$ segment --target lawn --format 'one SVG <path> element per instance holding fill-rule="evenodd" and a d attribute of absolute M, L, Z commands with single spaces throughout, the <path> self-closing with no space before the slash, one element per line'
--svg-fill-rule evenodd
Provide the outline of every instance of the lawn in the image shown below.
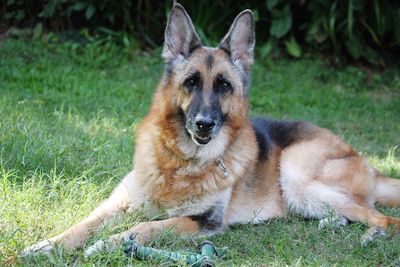
<path fill-rule="evenodd" d="M 7 258 L 22 250 L 26 246 L 60 232 L 83 218 L 107 196 L 123 175 L 131 169 L 136 125 L 147 112 L 154 89 L 164 69 L 158 51 L 132 53 L 108 43 L 102 45 L 90 44 L 86 48 L 73 44 L 53 44 L 16 40 L 0 41 L 0 265 Z M 392 67 L 367 77 L 367 73 L 353 66 L 338 68 L 330 67 L 321 60 L 306 58 L 301 60 L 279 60 L 257 63 L 254 68 L 250 100 L 252 115 L 262 115 L 278 118 L 307 120 L 333 130 L 371 160 L 373 165 L 385 174 L 400 178 L 400 135 L 400 71 Z M 360 247 L 359 242 L 366 226 L 356 223 L 342 229 L 327 229 L 318 231 L 318 221 L 308 220 L 293 215 L 283 219 L 273 220 L 259 226 L 247 225 L 235 226 L 225 234 L 209 238 L 218 246 L 229 246 L 228 257 L 218 262 L 221 266 L 244 265 L 269 265 L 318 266 L 322 265 L 377 266 L 400 266 L 400 235 L 391 235 L 366 247 Z M 70 254 L 60 250 L 49 257 L 33 257 L 18 260 L 17 265 L 146 265 L 147 263 L 127 258 L 121 250 L 85 259 L 81 250 Z M 179 239 L 166 232 L 153 242 L 155 247 L 196 251 L 196 239 Z M 117 232 L 144 218 L 138 213 L 116 228 L 109 228 L 92 238 L 91 242 L 112 232 Z M 379 207 L 385 214 L 400 217 L 400 208 Z"/>

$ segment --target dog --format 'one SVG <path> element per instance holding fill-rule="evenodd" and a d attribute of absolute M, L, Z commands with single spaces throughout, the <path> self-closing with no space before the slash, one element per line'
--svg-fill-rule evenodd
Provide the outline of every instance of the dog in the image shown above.
<path fill-rule="evenodd" d="M 348 144 L 328 130 L 303 121 L 281 121 L 262 118 L 249 119 L 248 95 L 255 42 L 253 16 L 251 10 L 245 10 L 238 15 L 217 48 L 203 46 L 189 16 L 181 5 L 174 4 L 165 31 L 165 40 L 162 56 L 165 62 L 165 72 L 156 90 L 150 110 L 137 128 L 136 147 L 134 158 L 134 170 L 125 176 L 110 196 L 86 218 L 63 233 L 24 249 L 23 255 L 38 253 L 50 253 L 57 244 L 69 250 L 84 247 L 90 234 L 100 230 L 108 220 L 120 215 L 134 212 L 142 209 L 151 214 L 167 213 L 168 219 L 138 223 L 128 230 L 96 242 L 85 250 L 86 256 L 115 248 L 134 235 L 138 242 L 146 243 L 161 232 L 169 229 L 179 235 L 210 235 L 223 232 L 231 225 L 249 223 L 257 224 L 293 213 L 309 218 L 320 219 L 320 228 L 332 223 L 341 227 L 354 220 L 368 224 L 369 230 L 360 240 L 366 245 L 376 236 L 384 233 L 390 227 L 400 230 L 400 219 L 386 216 L 375 209 L 375 203 L 400 206 L 400 180 L 384 176 L 377 171 Z"/>

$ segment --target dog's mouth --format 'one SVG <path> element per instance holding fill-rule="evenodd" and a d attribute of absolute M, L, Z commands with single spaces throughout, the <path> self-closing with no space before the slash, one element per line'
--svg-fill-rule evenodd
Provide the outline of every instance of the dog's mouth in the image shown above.
<path fill-rule="evenodd" d="M 211 140 L 212 139 L 211 135 L 191 135 L 193 140 L 198 144 L 200 145 L 204 145 L 208 144 Z"/>
<path fill-rule="evenodd" d="M 193 123 L 193 120 L 188 119 L 187 116 L 181 108 L 179 113 L 186 132 L 187 136 L 191 138 L 194 143 L 199 146 L 204 146 L 206 145 L 218 134 L 220 127 L 218 124 L 208 131 L 202 132 L 197 129 L 195 123 Z"/>

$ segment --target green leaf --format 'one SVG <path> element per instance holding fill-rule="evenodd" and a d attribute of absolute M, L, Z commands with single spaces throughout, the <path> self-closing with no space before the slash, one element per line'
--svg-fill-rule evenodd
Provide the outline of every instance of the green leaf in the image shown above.
<path fill-rule="evenodd" d="M 130 47 L 130 43 L 129 39 L 127 35 L 124 35 L 122 39 L 125 49 L 126 48 Z"/>
<path fill-rule="evenodd" d="M 268 10 L 272 11 L 272 9 L 276 6 L 279 1 L 280 0 L 267 0 L 266 3 Z"/>
<path fill-rule="evenodd" d="M 292 16 L 289 3 L 288 5 L 287 3 L 284 8 L 281 10 L 273 10 L 272 15 L 272 19 L 270 31 L 270 34 L 275 37 L 280 38 L 288 33 L 291 28 L 292 24 Z"/>
<path fill-rule="evenodd" d="M 365 47 L 364 51 L 363 49 L 362 57 L 367 60 L 370 64 L 374 65 L 378 65 L 379 63 L 379 56 L 377 52 L 371 48 L 369 47 Z"/>
<path fill-rule="evenodd" d="M 354 20 L 353 11 L 354 9 L 353 4 L 353 0 L 349 0 L 348 3 L 348 8 L 347 21 L 347 25 L 348 37 L 351 39 L 353 36 L 353 30 Z"/>
<path fill-rule="evenodd" d="M 115 20 L 115 15 L 111 13 L 106 15 L 108 16 L 107 17 L 110 23 L 113 24 L 114 24 Z"/>
<path fill-rule="evenodd" d="M 26 14 L 25 10 L 18 10 L 14 18 L 19 22 L 25 19 L 26 18 Z"/>
<path fill-rule="evenodd" d="M 87 21 L 88 20 L 90 20 L 94 14 L 95 12 L 95 7 L 93 5 L 89 5 L 87 9 L 86 8 L 86 13 L 85 13 Z"/>
<path fill-rule="evenodd" d="M 347 41 L 346 41 L 345 45 L 351 57 L 355 60 L 357 60 L 362 56 L 365 45 L 361 42 L 359 38 L 354 37 Z"/>
<path fill-rule="evenodd" d="M 7 12 L 6 14 L 5 12 L 4 18 L 7 20 L 11 19 L 15 16 L 15 12 Z"/>
<path fill-rule="evenodd" d="M 251 10 L 253 11 L 253 18 L 255 23 L 259 21 L 260 19 L 260 17 L 258 9 Z"/>
<path fill-rule="evenodd" d="M 86 2 L 82 1 L 80 2 L 78 2 L 71 8 L 76 11 L 81 11 L 87 6 Z"/>
<path fill-rule="evenodd" d="M 324 28 L 324 21 L 322 17 L 321 18 L 317 18 L 315 19 L 307 25 L 306 29 L 306 33 L 305 40 L 310 44 L 315 45 L 313 44 L 319 45 L 325 42 L 328 37 L 327 34 L 326 30 Z"/>
<path fill-rule="evenodd" d="M 377 52 L 370 47 L 366 46 L 364 42 L 360 39 L 355 37 L 350 40 L 346 41 L 345 46 L 347 50 L 350 55 L 354 60 L 358 60 L 362 58 L 366 60 L 371 64 L 374 65 L 378 65 L 379 63 L 379 57 Z"/>
<path fill-rule="evenodd" d="M 300 47 L 294 38 L 292 37 L 289 41 L 285 41 L 285 43 L 286 49 L 289 54 L 290 55 L 297 58 L 301 57 L 302 52 Z"/>
<path fill-rule="evenodd" d="M 259 54 L 261 59 L 265 59 L 273 50 L 276 46 L 276 42 L 275 40 L 271 38 L 269 41 L 262 45 L 259 49 Z"/>
<path fill-rule="evenodd" d="M 41 37 L 43 30 L 43 25 L 42 23 L 38 23 L 38 25 L 37 23 L 33 31 L 33 37 L 31 37 L 35 40 L 39 39 Z"/>

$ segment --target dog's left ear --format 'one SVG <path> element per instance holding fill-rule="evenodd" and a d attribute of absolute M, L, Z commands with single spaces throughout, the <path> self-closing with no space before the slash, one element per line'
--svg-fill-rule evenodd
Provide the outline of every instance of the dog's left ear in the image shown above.
<path fill-rule="evenodd" d="M 179 4 L 175 4 L 172 9 L 169 18 L 165 32 L 165 40 L 164 47 L 162 55 L 164 59 L 167 63 L 179 57 L 185 58 L 197 47 L 201 46 L 201 42 L 200 39 L 195 31 L 193 24 L 189 16 L 183 7 Z"/>
<path fill-rule="evenodd" d="M 253 19 L 253 15 L 252 11 L 248 10 L 244 10 L 237 16 L 231 26 L 229 31 L 223 39 L 220 44 L 219 48 L 223 49 L 229 53 L 231 58 L 235 63 L 239 62 L 244 68 L 247 72 L 249 70 L 253 62 L 253 56 L 255 43 L 255 39 Z"/>

